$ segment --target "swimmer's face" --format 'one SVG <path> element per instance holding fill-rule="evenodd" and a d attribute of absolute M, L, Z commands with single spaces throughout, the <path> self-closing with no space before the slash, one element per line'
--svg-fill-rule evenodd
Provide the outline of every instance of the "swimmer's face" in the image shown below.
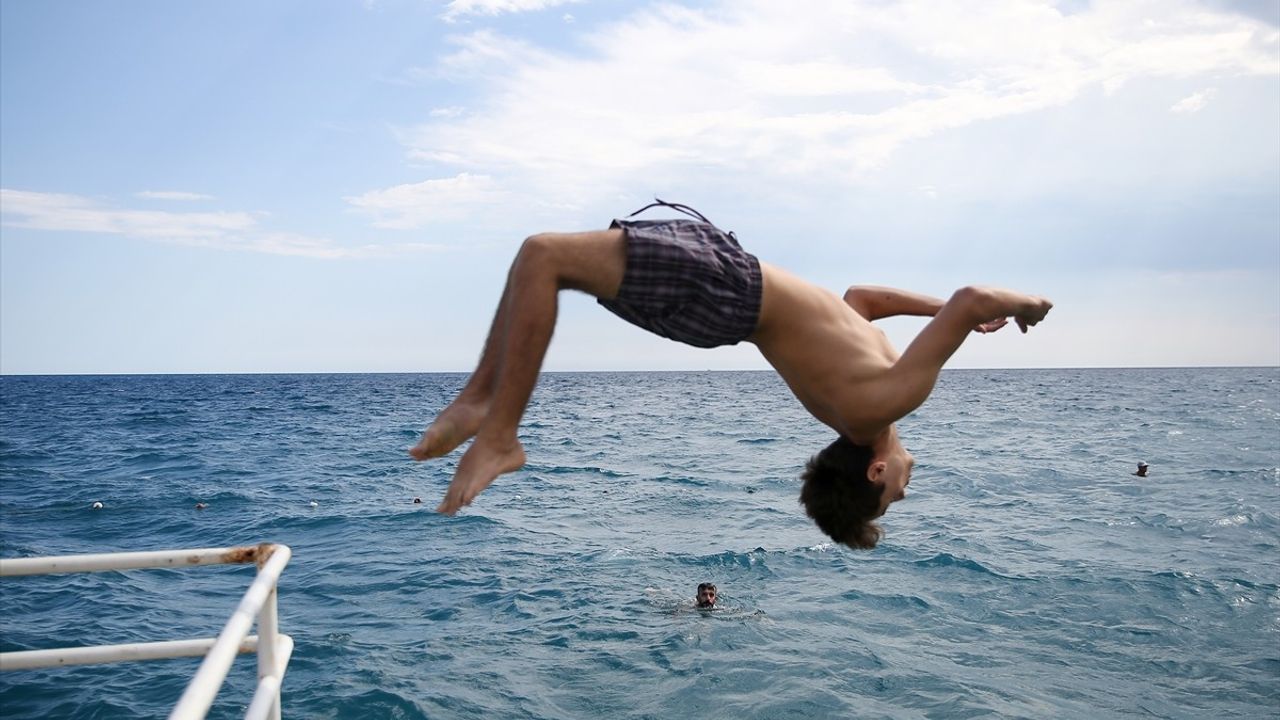
<path fill-rule="evenodd" d="M 701 608 L 708 608 L 714 606 L 717 598 L 717 592 L 715 586 L 705 586 L 699 588 L 697 594 L 697 606 Z"/>

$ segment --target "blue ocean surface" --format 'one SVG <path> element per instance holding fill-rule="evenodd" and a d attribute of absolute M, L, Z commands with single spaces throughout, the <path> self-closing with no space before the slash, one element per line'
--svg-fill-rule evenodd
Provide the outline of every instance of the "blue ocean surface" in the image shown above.
<path fill-rule="evenodd" d="M 0 558 L 285 542 L 295 552 L 280 585 L 281 626 L 297 643 L 282 690 L 285 716 L 295 718 L 1257 718 L 1280 717 L 1280 368 L 945 371 L 932 398 L 899 426 L 918 463 L 908 496 L 883 519 L 887 537 L 870 553 L 833 546 L 796 504 L 800 468 L 835 435 L 808 416 L 776 376 L 766 372 L 545 374 L 534 395 L 521 434 L 530 463 L 494 485 L 456 518 L 433 513 L 461 454 L 417 464 L 404 451 L 465 382 L 465 374 L 0 377 Z M 0 651 L 202 637 L 217 634 L 253 577 L 252 567 L 204 567 L 0 579 Z M 0 673 L 0 716 L 7 718 L 128 718 L 165 716 L 197 666 L 197 659 Z M 240 717 L 253 693 L 254 658 L 241 656 L 209 717 Z M 695 586 L 705 580 L 718 584 L 724 607 L 709 613 L 692 609 Z M 1139 460 L 1151 463 L 1150 477 L 1132 476 Z"/>

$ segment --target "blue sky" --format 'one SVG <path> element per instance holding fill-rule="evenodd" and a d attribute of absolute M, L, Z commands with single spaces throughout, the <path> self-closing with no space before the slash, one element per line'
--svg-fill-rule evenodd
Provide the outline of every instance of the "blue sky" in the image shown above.
<path fill-rule="evenodd" d="M 996 284 L 1050 296 L 1057 306 L 1041 328 L 972 338 L 951 363 L 955 367 L 1280 365 L 1280 11 L 1273 2 L 1188 1 L 935 3 L 885 1 L 566 2 L 553 0 L 4 2 L 0 16 L 0 373 L 464 371 L 474 366 L 512 254 L 523 237 L 539 231 L 595 229 L 659 196 L 696 206 L 764 259 L 837 291 L 858 283 L 896 285 L 944 297 L 962 284 Z M 584 297 L 566 297 L 547 370 L 767 368 L 749 345 L 711 351 L 682 347 L 625 325 Z M 923 321 L 899 318 L 885 324 L 891 338 L 904 347 Z"/>

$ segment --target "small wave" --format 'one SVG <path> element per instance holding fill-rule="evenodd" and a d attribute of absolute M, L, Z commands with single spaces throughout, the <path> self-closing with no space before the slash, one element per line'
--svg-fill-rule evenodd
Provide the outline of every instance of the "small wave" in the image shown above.
<path fill-rule="evenodd" d="M 943 552 L 926 559 L 914 561 L 912 564 L 917 567 L 928 568 L 956 568 L 968 570 L 998 578 L 1013 580 L 1026 579 L 997 572 L 978 562 L 970 559 L 957 557 L 949 553 Z"/>
<path fill-rule="evenodd" d="M 665 474 L 651 478 L 652 481 L 659 483 L 668 483 L 676 485 L 689 485 L 699 487 L 707 487 L 710 483 L 707 481 L 684 475 L 677 475 Z"/>
<path fill-rule="evenodd" d="M 1182 519 L 1174 518 L 1163 513 L 1157 513 L 1157 514 L 1145 516 L 1135 516 L 1134 519 L 1142 525 L 1149 528 L 1168 529 L 1183 531 L 1185 523 Z"/>
<path fill-rule="evenodd" d="M 899 609 L 916 611 L 932 609 L 932 605 L 922 597 L 908 594 L 882 594 L 866 593 L 853 590 L 841 594 L 841 598 L 848 601 L 861 601 L 867 604 L 883 609 Z"/>
<path fill-rule="evenodd" d="M 335 406 L 329 403 L 305 403 L 295 409 L 303 411 L 322 413 L 335 413 L 336 409 Z"/>
<path fill-rule="evenodd" d="M 417 703 L 406 697 L 381 689 L 373 689 L 362 693 L 334 698 L 334 686 L 327 684 L 320 684 L 314 689 L 309 688 L 301 693 L 300 703 L 316 707 L 332 707 L 335 712 L 334 718 L 368 718 L 375 717 L 396 718 L 400 720 L 426 720 L 429 716 Z M 318 697 L 308 697 L 315 693 Z"/>
<path fill-rule="evenodd" d="M 1237 478 L 1245 478 L 1253 476 L 1264 476 L 1272 474 L 1280 474 L 1280 469 L 1265 467 L 1257 468 L 1236 468 L 1232 469 L 1224 468 L 1207 468 L 1202 471 L 1205 475 L 1211 478 L 1216 478 L 1230 479 Z"/>
<path fill-rule="evenodd" d="M 0 451 L 0 457 L 2 457 L 6 465 L 12 464 L 15 465 L 22 463 L 35 463 L 58 459 L 58 454 L 50 450 L 35 448 L 20 450 L 11 450 L 5 448 Z"/>
<path fill-rule="evenodd" d="M 167 465 L 171 464 L 184 465 L 193 465 L 199 463 L 198 459 L 185 454 L 173 453 L 162 451 L 156 451 L 144 450 L 131 453 L 120 458 L 123 463 L 134 465 Z"/>
<path fill-rule="evenodd" d="M 606 562 L 621 559 L 630 559 L 636 556 L 636 551 L 628 547 L 618 547 L 604 550 L 593 554 L 593 558 Z"/>
<path fill-rule="evenodd" d="M 749 552 L 742 552 L 726 551 L 715 554 L 694 557 L 684 561 L 688 564 L 704 567 L 736 567 L 768 570 L 767 557 L 770 553 L 762 548 L 757 548 Z"/>
<path fill-rule="evenodd" d="M 1249 524 L 1251 521 L 1251 517 L 1243 514 L 1239 514 L 1228 517 L 1219 519 L 1214 521 L 1212 525 L 1219 526 L 1235 526 Z"/>
<path fill-rule="evenodd" d="M 551 475 L 560 475 L 578 473 L 588 473 L 612 479 L 627 477 L 626 474 L 606 468 L 595 466 L 574 466 L 552 465 L 543 465 L 530 468 Z"/>

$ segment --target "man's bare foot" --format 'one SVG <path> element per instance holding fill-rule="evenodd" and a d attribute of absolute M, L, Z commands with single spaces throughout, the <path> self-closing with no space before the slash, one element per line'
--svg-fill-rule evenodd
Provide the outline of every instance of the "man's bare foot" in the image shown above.
<path fill-rule="evenodd" d="M 456 400 L 443 410 L 423 434 L 419 442 L 408 451 L 413 458 L 420 461 L 444 456 L 475 435 L 487 412 L 487 404 L 461 402 Z"/>
<path fill-rule="evenodd" d="M 453 515 L 462 507 L 468 505 L 500 475 L 519 469 L 527 460 L 521 444 L 513 438 L 509 441 L 496 443 L 487 441 L 484 437 L 479 437 L 461 458 L 456 472 L 443 500 L 437 508 L 438 512 Z"/>

